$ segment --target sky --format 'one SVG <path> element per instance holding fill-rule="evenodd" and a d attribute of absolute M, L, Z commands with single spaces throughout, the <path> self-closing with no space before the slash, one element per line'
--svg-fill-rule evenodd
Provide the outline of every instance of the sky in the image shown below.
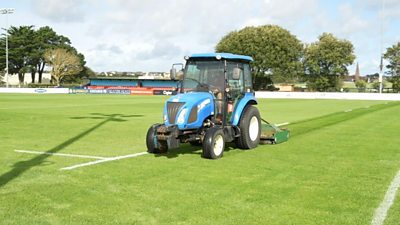
<path fill-rule="evenodd" d="M 379 71 L 380 56 L 382 51 L 400 41 L 400 0 L 340 0 L 334 1 L 312 0 L 207 0 L 72 0 L 0 0 L 0 8 L 15 8 L 15 13 L 7 15 L 0 15 L 0 27 L 5 28 L 9 26 L 33 25 L 37 28 L 45 26 L 49 26 L 59 34 L 69 37 L 73 46 L 85 56 L 88 66 L 96 72 L 111 71 L 168 71 L 173 63 L 183 62 L 183 56 L 195 53 L 213 52 L 218 41 L 226 34 L 234 30 L 239 30 L 247 26 L 257 26 L 269 24 L 278 25 L 288 30 L 304 43 L 314 43 L 323 32 L 333 33 L 337 38 L 350 40 L 355 47 L 356 61 L 348 68 L 350 74 L 355 74 L 355 63 L 359 63 L 360 71 L 362 75 L 375 73 Z"/>

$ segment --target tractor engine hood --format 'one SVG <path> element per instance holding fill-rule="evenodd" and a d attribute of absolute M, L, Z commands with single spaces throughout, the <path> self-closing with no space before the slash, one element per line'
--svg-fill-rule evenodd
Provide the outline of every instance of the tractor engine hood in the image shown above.
<path fill-rule="evenodd" d="M 211 115 L 214 115 L 214 97 L 211 93 L 205 92 L 188 92 L 190 93 L 179 94 L 168 99 L 164 107 L 163 120 L 165 125 L 170 125 L 177 124 L 180 130 L 189 129 L 196 129 L 201 127 L 205 119 Z"/>

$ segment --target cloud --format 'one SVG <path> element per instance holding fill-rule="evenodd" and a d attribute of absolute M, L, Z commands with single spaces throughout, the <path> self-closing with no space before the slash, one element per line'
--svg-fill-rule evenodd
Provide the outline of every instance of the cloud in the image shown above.
<path fill-rule="evenodd" d="M 82 22 L 84 19 L 84 12 L 82 8 L 82 1 L 78 0 L 65 0 L 61 1 L 47 0 L 38 0 L 30 2 L 32 5 L 35 12 L 42 17 L 43 17 L 52 21 L 59 22 Z"/>
<path fill-rule="evenodd" d="M 400 18 L 400 14 L 398 13 L 400 10 L 400 1 L 396 0 L 357 0 L 358 4 L 365 9 L 376 12 L 378 12 L 380 19 L 383 15 L 383 18 L 385 18 L 389 20 L 396 19 Z"/>
<path fill-rule="evenodd" d="M 345 4 L 339 5 L 338 15 L 339 19 L 339 23 L 337 24 L 339 32 L 345 36 L 349 36 L 353 34 L 361 33 L 370 29 L 369 25 L 367 21 L 359 16 L 360 14 L 353 10 L 355 9 L 354 5 L 353 5 L 346 3 Z"/>
<path fill-rule="evenodd" d="M 164 58 L 165 59 L 176 56 L 181 54 L 182 51 L 180 47 L 168 41 L 161 40 L 163 41 L 158 41 L 151 50 L 147 51 L 143 51 L 137 54 L 136 59 L 139 60 L 148 60 Z"/>
<path fill-rule="evenodd" d="M 354 44 L 358 60 L 364 72 L 376 70 L 371 63 L 371 59 L 379 59 L 380 51 L 380 44 L 379 31 L 381 3 L 385 2 L 384 47 L 392 45 L 395 38 L 399 38 L 399 32 L 397 28 L 400 8 L 400 0 L 361 0 L 339 1 L 305 0 L 294 1 L 290 0 L 222 0 L 218 1 L 212 0 L 195 1 L 179 0 L 64 0 L 29 0 L 30 4 L 15 3 L 16 11 L 23 13 L 26 17 L 12 17 L 13 25 L 19 20 L 21 25 L 50 26 L 59 33 L 70 38 L 76 48 L 85 55 L 88 65 L 97 71 L 108 70 L 136 70 L 151 71 L 168 69 L 173 62 L 182 62 L 182 56 L 197 52 L 213 51 L 216 44 L 227 33 L 234 30 L 239 30 L 247 26 L 255 26 L 269 24 L 278 25 L 288 30 L 302 41 L 308 43 L 315 41 L 324 32 L 329 32 L 340 38 L 348 39 Z"/>
<path fill-rule="evenodd" d="M 97 51 L 106 51 L 106 52 L 108 51 L 113 54 L 121 54 L 124 52 L 119 47 L 115 45 L 99 44 L 95 47 L 96 52 Z"/>

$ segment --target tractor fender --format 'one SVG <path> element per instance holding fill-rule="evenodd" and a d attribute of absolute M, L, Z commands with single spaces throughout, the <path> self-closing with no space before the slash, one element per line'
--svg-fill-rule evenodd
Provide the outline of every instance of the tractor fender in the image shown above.
<path fill-rule="evenodd" d="M 245 93 L 244 97 L 240 99 L 238 103 L 236 105 L 232 118 L 231 124 L 237 126 L 239 123 L 242 113 L 248 104 L 253 105 L 254 105 L 258 104 L 256 99 L 253 93 Z"/>

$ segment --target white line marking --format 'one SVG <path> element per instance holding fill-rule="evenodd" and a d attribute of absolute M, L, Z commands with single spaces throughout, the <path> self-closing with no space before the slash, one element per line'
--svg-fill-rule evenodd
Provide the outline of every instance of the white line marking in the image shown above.
<path fill-rule="evenodd" d="M 278 127 L 290 124 L 289 122 L 283 122 L 285 123 L 276 124 L 274 125 Z"/>
<path fill-rule="evenodd" d="M 345 113 L 353 111 L 352 109 L 349 109 L 344 111 Z"/>
<path fill-rule="evenodd" d="M 16 152 L 22 153 L 37 154 L 42 155 L 40 154 L 51 155 L 60 156 L 71 157 L 84 158 L 101 159 L 107 159 L 107 157 L 94 156 L 84 155 L 72 154 L 58 153 L 44 152 L 40 151 L 22 150 L 13 150 Z"/>
<path fill-rule="evenodd" d="M 385 219 L 386 219 L 388 211 L 394 202 L 396 196 L 396 192 L 397 192 L 400 186 L 400 169 L 392 181 L 387 191 L 383 200 L 379 206 L 375 211 L 375 213 L 371 223 L 371 225 L 383 225 Z"/>
<path fill-rule="evenodd" d="M 102 159 L 90 162 L 79 164 L 67 167 L 62 168 L 59 170 L 71 170 L 82 167 L 89 166 L 105 162 L 118 160 L 128 158 L 138 157 L 139 156 L 148 154 L 148 152 L 141 152 L 137 153 L 128 155 L 113 157 Z"/>

